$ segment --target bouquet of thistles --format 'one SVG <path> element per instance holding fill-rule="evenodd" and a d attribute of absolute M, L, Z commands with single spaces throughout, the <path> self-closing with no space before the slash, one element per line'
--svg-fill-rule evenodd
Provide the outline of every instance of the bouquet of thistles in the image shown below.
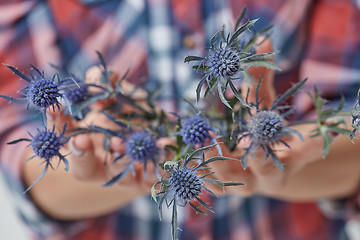
<path fill-rule="evenodd" d="M 294 83 L 288 90 L 268 101 L 269 95 L 263 95 L 265 84 L 261 78 L 255 79 L 250 68 L 257 67 L 279 70 L 273 61 L 274 52 L 259 52 L 259 47 L 270 38 L 271 26 L 259 32 L 251 29 L 258 19 L 246 20 L 244 9 L 232 28 L 223 27 L 212 37 L 205 56 L 186 56 L 184 61 L 192 64 L 192 68 L 201 75 L 196 90 L 196 99 L 184 99 L 188 106 L 188 111 L 183 113 L 171 113 L 157 107 L 156 97 L 159 89 L 152 91 L 126 83 L 126 72 L 120 77 L 109 69 L 100 52 L 97 52 L 99 59 L 99 65 L 96 69 L 99 73 L 98 81 L 90 83 L 83 78 L 73 75 L 60 67 L 54 66 L 57 72 L 51 78 L 33 65 L 30 74 L 24 74 L 12 66 L 6 65 L 12 72 L 27 82 L 25 87 L 19 91 L 21 98 L 0 95 L 11 102 L 25 102 L 27 108 L 37 111 L 43 120 L 42 126 L 35 132 L 29 132 L 29 137 L 18 139 L 7 144 L 14 144 L 24 141 L 28 142 L 33 151 L 33 158 L 41 159 L 43 170 L 40 176 L 27 188 L 25 193 L 44 177 L 49 168 L 56 170 L 58 165 L 64 165 L 67 171 L 70 167 L 68 154 L 62 151 L 72 137 L 77 135 L 97 133 L 103 135 L 103 147 L 112 157 L 104 160 L 105 164 L 118 167 L 118 171 L 109 173 L 108 181 L 104 183 L 104 187 L 112 186 L 128 174 L 137 174 L 133 166 L 140 164 L 144 167 L 144 178 L 155 177 L 159 180 L 151 188 L 151 196 L 158 205 L 160 220 L 163 207 L 172 208 L 172 239 L 177 239 L 177 212 L 181 207 L 190 206 L 197 212 L 203 214 L 214 211 L 202 198 L 203 193 L 217 196 L 212 189 L 214 185 L 224 189 L 229 186 L 242 188 L 243 183 L 231 180 L 221 181 L 214 177 L 215 172 L 210 166 L 216 161 L 234 161 L 245 169 L 256 151 L 264 151 L 264 161 L 271 161 L 282 171 L 286 166 L 277 156 L 277 150 L 275 146 L 282 145 L 287 148 L 292 148 L 283 138 L 294 137 L 305 141 L 300 132 L 291 127 L 305 121 L 290 121 L 289 118 L 295 109 L 288 100 L 299 92 L 308 79 Z M 326 102 L 315 88 L 313 92 L 307 92 L 313 103 L 318 118 L 310 122 L 316 123 L 313 136 L 321 136 L 323 140 L 323 158 L 328 154 L 333 134 L 349 134 L 351 141 L 360 127 L 359 97 L 351 113 L 343 111 L 343 99 L 336 108 L 327 107 Z M 75 121 L 84 121 L 89 115 L 97 114 L 111 123 L 109 127 L 91 123 L 84 127 L 74 127 L 70 124 L 46 126 L 46 115 L 47 111 L 59 111 L 59 117 L 67 117 Z M 111 147 L 112 139 L 118 139 L 124 146 L 123 152 L 113 155 Z M 222 150 L 226 148 L 231 151 L 238 147 L 240 142 L 243 147 L 241 157 L 230 157 Z M 347 130 L 344 117 L 352 115 L 353 131 Z M 159 148 L 158 141 L 164 138 L 171 139 L 172 143 Z M 207 104 L 209 99 L 222 105 Z M 152 176 L 147 173 L 150 165 Z"/>

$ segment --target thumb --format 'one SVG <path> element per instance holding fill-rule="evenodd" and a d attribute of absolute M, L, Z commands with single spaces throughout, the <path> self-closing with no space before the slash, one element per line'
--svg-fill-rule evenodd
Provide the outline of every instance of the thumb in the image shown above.
<path fill-rule="evenodd" d="M 242 92 L 247 93 L 249 90 L 248 101 L 255 103 L 256 101 L 256 87 L 260 79 L 261 79 L 259 90 L 259 100 L 263 99 L 259 107 L 270 107 L 275 98 L 276 93 L 274 86 L 274 70 L 261 66 L 253 66 L 248 69 L 248 71 L 254 81 L 251 83 L 251 87 L 245 82 L 242 86 Z M 261 44 L 256 47 L 257 54 L 266 53 L 272 52 L 273 50 L 271 41 L 268 39 L 264 41 L 260 38 L 257 42 Z"/>

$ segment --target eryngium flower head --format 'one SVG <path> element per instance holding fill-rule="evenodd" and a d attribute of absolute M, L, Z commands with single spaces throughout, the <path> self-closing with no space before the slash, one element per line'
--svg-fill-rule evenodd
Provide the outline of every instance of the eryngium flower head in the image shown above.
<path fill-rule="evenodd" d="M 258 19 L 250 20 L 246 21 L 244 24 L 240 24 L 245 16 L 245 9 L 240 16 L 233 31 L 225 34 L 225 28 L 223 28 L 214 35 L 210 40 L 210 45 L 208 53 L 206 57 L 194 56 L 188 56 L 183 60 L 186 62 L 196 62 L 196 64 L 192 67 L 204 74 L 197 87 L 197 100 L 199 100 L 201 91 L 203 85 L 207 84 L 207 89 L 205 93 L 217 91 L 221 100 L 228 108 L 232 109 L 232 108 L 225 96 L 224 93 L 228 87 L 230 88 L 236 98 L 245 106 L 250 107 L 239 93 L 238 88 L 234 85 L 233 81 L 237 80 L 241 81 L 244 80 L 250 83 L 252 79 L 250 75 L 246 70 L 252 66 L 262 66 L 273 69 L 279 69 L 271 60 L 274 53 L 272 52 L 257 54 L 254 47 L 257 38 L 261 35 L 267 35 L 270 28 L 266 28 L 260 33 L 246 34 Z"/>
<path fill-rule="evenodd" d="M 239 129 L 233 131 L 233 134 L 237 135 L 238 142 L 244 139 L 249 139 L 249 146 L 244 148 L 245 152 L 241 158 L 241 161 L 244 169 L 247 168 L 247 159 L 249 152 L 254 158 L 254 150 L 261 149 L 266 153 L 265 160 L 267 160 L 269 156 L 271 156 L 276 166 L 282 170 L 284 169 L 283 165 L 276 155 L 273 149 L 275 144 L 280 143 L 289 148 L 291 147 L 286 142 L 282 140 L 283 137 L 288 136 L 296 135 L 303 141 L 302 135 L 296 130 L 288 127 L 288 125 L 285 121 L 285 118 L 294 111 L 294 107 L 287 105 L 281 106 L 285 101 L 296 93 L 308 79 L 305 79 L 295 84 L 283 94 L 278 97 L 272 104 L 269 110 L 260 108 L 259 90 L 260 88 L 261 78 L 257 85 L 255 95 L 257 99 L 253 102 L 247 103 L 257 110 L 254 115 L 248 108 L 247 111 L 250 116 L 246 121 L 242 115 L 238 118 Z"/>
<path fill-rule="evenodd" d="M 28 77 L 13 67 L 8 65 L 4 65 L 7 67 L 17 75 L 30 84 L 19 91 L 24 97 L 22 98 L 15 98 L 7 96 L 1 95 L 0 96 L 1 97 L 10 101 L 11 102 L 26 102 L 30 105 L 41 111 L 45 112 L 45 110 L 52 106 L 54 110 L 55 106 L 60 107 L 59 98 L 63 98 L 69 107 L 70 107 L 66 98 L 64 98 L 63 89 L 67 87 L 64 85 L 69 79 L 60 80 L 58 75 L 56 74 L 51 78 L 47 78 L 40 70 L 35 67 L 31 65 L 34 72 L 34 74 L 31 74 L 31 77 Z"/>
<path fill-rule="evenodd" d="M 284 120 L 276 111 L 270 111 L 264 110 L 257 113 L 249 119 L 247 124 L 248 130 L 252 140 L 258 144 L 266 144 L 279 141 L 282 136 L 282 129 L 284 124 Z"/>
<path fill-rule="evenodd" d="M 156 146 L 156 141 L 153 136 L 145 132 L 135 132 L 127 139 L 126 140 L 126 150 L 127 156 L 131 158 L 132 160 L 145 162 L 150 159 L 152 159 L 157 155 L 158 149 Z"/>
<path fill-rule="evenodd" d="M 63 144 L 60 139 L 55 132 L 46 129 L 42 131 L 39 131 L 37 135 L 32 139 L 31 144 L 33 150 L 38 157 L 45 159 L 50 159 L 55 156 L 57 156 L 61 153 L 59 153 L 60 148 Z"/>
<path fill-rule="evenodd" d="M 26 94 L 30 100 L 33 105 L 40 109 L 45 109 L 55 104 L 59 104 L 57 98 L 61 96 L 60 92 L 59 91 L 59 84 L 50 79 L 40 78 L 38 79 L 34 79 L 34 81 L 32 81 L 30 85 L 27 89 L 27 93 Z"/>
<path fill-rule="evenodd" d="M 72 103 L 80 103 L 84 101 L 88 93 L 87 87 L 74 87 L 72 88 L 66 89 L 64 92 L 65 97 Z"/>
<path fill-rule="evenodd" d="M 211 55 L 207 57 L 209 69 L 211 71 L 211 75 L 213 76 L 217 76 L 228 77 L 235 75 L 239 70 L 240 66 L 240 60 L 239 53 L 236 51 L 230 48 L 226 48 L 224 49 L 216 49 Z"/>
<path fill-rule="evenodd" d="M 148 162 L 151 161 L 154 165 L 154 175 L 158 173 L 157 163 L 159 155 L 160 149 L 156 145 L 156 140 L 153 135 L 146 132 L 133 132 L 130 137 L 122 137 L 125 141 L 125 146 L 126 152 L 116 157 L 113 161 L 114 163 L 126 156 L 132 161 L 125 163 L 126 166 L 124 170 L 123 170 L 106 183 L 105 182 L 104 186 L 110 186 L 117 182 L 131 170 L 135 173 L 133 168 L 135 162 L 140 162 L 144 164 L 144 177 L 146 177 L 146 171 Z M 117 136 L 110 131 L 105 129 L 106 132 L 110 133 L 111 136 Z"/>
<path fill-rule="evenodd" d="M 229 160 L 238 160 L 220 156 L 216 156 L 205 160 L 205 154 L 202 153 L 208 150 L 217 144 L 212 145 L 197 149 L 193 152 L 186 155 L 185 159 L 177 160 L 164 163 L 165 171 L 161 178 L 161 180 L 154 184 L 151 190 L 152 196 L 156 202 L 156 196 L 160 199 L 158 202 L 158 207 L 160 220 L 162 216 L 162 206 L 165 201 L 168 208 L 173 203 L 172 218 L 172 239 L 177 239 L 177 206 L 185 207 L 188 204 L 197 212 L 204 214 L 204 212 L 194 204 L 196 200 L 202 207 L 204 207 L 213 213 L 212 209 L 200 197 L 202 190 L 204 190 L 216 197 L 214 193 L 205 186 L 204 182 L 206 182 L 217 185 L 222 187 L 243 185 L 244 184 L 233 182 L 224 182 L 210 178 L 206 178 L 210 175 L 216 173 L 210 171 L 203 175 L 199 175 L 205 169 L 209 170 L 211 168 L 206 166 L 211 162 Z M 156 193 L 155 187 L 160 184 L 160 191 Z M 193 162 L 192 166 L 188 166 L 190 162 Z M 167 203 L 169 199 L 171 203 Z"/>
<path fill-rule="evenodd" d="M 212 129 L 207 122 L 206 119 L 201 116 L 197 115 L 193 115 L 195 116 L 189 118 L 185 120 L 180 131 L 180 134 L 184 143 L 194 145 L 199 144 L 203 145 L 204 144 L 206 139 L 210 139 L 211 137 L 209 133 Z"/>
<path fill-rule="evenodd" d="M 190 201 L 196 199 L 199 195 L 201 193 L 202 185 L 202 180 L 196 175 L 194 170 L 190 168 L 186 167 L 182 168 L 178 168 L 173 171 L 172 174 L 169 179 L 168 183 L 169 189 L 175 193 L 176 197 L 180 199 L 184 202 Z"/>
<path fill-rule="evenodd" d="M 31 139 L 26 138 L 22 138 L 8 143 L 9 144 L 15 144 L 19 142 L 24 141 L 31 142 L 29 144 L 32 148 L 35 154 L 25 161 L 35 158 L 33 157 L 38 157 L 44 161 L 42 162 L 45 166 L 41 174 L 25 191 L 26 192 L 31 189 L 34 185 L 44 177 L 46 173 L 49 166 L 54 169 L 52 164 L 52 160 L 55 156 L 59 158 L 59 164 L 62 160 L 65 165 L 65 170 L 68 171 L 69 167 L 68 160 L 60 153 L 60 149 L 68 142 L 70 138 L 64 136 L 66 129 L 66 124 L 65 124 L 62 131 L 58 136 L 55 131 L 55 125 L 52 130 L 46 128 L 42 130 L 38 129 L 38 133 L 34 136 L 29 133 L 31 137 Z"/>

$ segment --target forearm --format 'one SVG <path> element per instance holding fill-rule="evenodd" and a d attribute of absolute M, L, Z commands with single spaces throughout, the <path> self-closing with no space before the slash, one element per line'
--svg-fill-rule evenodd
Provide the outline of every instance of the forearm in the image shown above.
<path fill-rule="evenodd" d="M 73 220 L 103 215 L 114 211 L 126 205 L 136 198 L 144 194 L 144 189 L 134 183 L 134 187 L 122 186 L 121 184 L 110 187 L 103 187 L 101 182 L 95 181 L 81 181 L 77 179 L 71 174 L 65 171 L 62 164 L 56 170 L 49 169 L 42 180 L 33 186 L 29 192 L 35 204 L 47 214 L 57 219 L 64 220 Z M 40 159 L 33 159 L 25 163 L 23 169 L 25 186 L 29 186 L 40 174 L 43 166 L 38 166 Z"/>

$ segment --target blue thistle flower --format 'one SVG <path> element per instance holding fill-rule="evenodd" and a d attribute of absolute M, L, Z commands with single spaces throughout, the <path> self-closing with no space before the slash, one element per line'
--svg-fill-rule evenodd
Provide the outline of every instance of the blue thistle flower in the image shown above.
<path fill-rule="evenodd" d="M 60 149 L 69 141 L 70 137 L 64 136 L 66 129 L 66 124 L 65 124 L 62 131 L 58 136 L 55 131 L 55 125 L 52 130 L 46 128 L 42 130 L 37 129 L 38 133 L 34 136 L 29 132 L 31 139 L 27 138 L 23 138 L 7 143 L 10 144 L 15 144 L 22 141 L 26 141 L 30 142 L 29 146 L 31 146 L 35 154 L 25 161 L 28 161 L 36 157 L 38 157 L 44 161 L 42 162 L 45 166 L 41 174 L 25 191 L 26 192 L 31 189 L 34 185 L 42 179 L 45 175 L 49 166 L 53 169 L 52 162 L 53 157 L 59 157 L 59 165 L 62 160 L 65 165 L 65 170 L 68 171 L 69 167 L 69 163 L 65 156 L 60 153 Z"/>
<path fill-rule="evenodd" d="M 72 103 L 80 103 L 86 100 L 86 99 L 88 95 L 88 91 L 87 87 L 76 87 L 72 88 L 69 88 L 65 90 L 64 94 L 67 99 Z"/>
<path fill-rule="evenodd" d="M 183 202 L 188 202 L 193 200 L 197 198 L 201 192 L 203 185 L 203 180 L 197 175 L 196 174 L 194 170 L 188 167 L 184 167 L 182 168 L 178 168 L 174 169 L 174 170 L 169 178 L 168 185 L 169 189 L 174 192 L 174 193 L 178 199 L 179 199 Z"/>
<path fill-rule="evenodd" d="M 46 109 L 51 106 L 60 104 L 59 103 L 57 99 L 57 98 L 61 96 L 59 89 L 59 85 L 52 80 L 43 78 L 39 78 L 41 79 L 36 79 L 36 81 L 32 81 L 30 85 L 27 89 L 27 90 L 26 94 L 29 99 L 33 105 L 34 105 L 39 109 Z"/>
<path fill-rule="evenodd" d="M 257 54 L 254 47 L 257 38 L 261 35 L 265 35 L 266 38 L 271 27 L 265 29 L 259 33 L 255 33 L 251 35 L 247 32 L 257 21 L 259 19 L 249 20 L 240 26 L 241 21 L 243 20 L 247 9 L 244 9 L 237 21 L 233 32 L 226 34 L 224 28 L 217 32 L 211 39 L 208 54 L 206 57 L 194 56 L 187 56 L 184 60 L 184 62 L 197 62 L 198 64 L 192 67 L 205 75 L 200 81 L 196 89 L 197 97 L 197 101 L 199 101 L 202 87 L 206 82 L 208 88 L 205 95 L 211 90 L 213 92 L 216 87 L 221 100 L 228 108 L 233 109 L 224 95 L 225 91 L 229 86 L 235 97 L 245 106 L 250 107 L 247 102 L 243 99 L 238 90 L 233 83 L 234 80 L 244 80 L 248 82 L 252 80 L 247 71 L 248 68 L 252 66 L 262 66 L 274 69 L 280 69 L 271 62 L 271 56 L 275 54 L 273 52 Z"/>
<path fill-rule="evenodd" d="M 135 174 L 133 166 L 135 162 L 140 162 L 144 164 L 144 177 L 146 177 L 147 162 L 152 161 L 155 167 L 155 171 L 158 171 L 157 167 L 156 167 L 160 149 L 156 145 L 156 140 L 153 135 L 146 132 L 133 132 L 130 137 L 121 136 L 117 133 L 113 132 L 110 130 L 106 130 L 98 128 L 99 131 L 110 133 L 112 136 L 119 137 L 123 138 L 125 142 L 125 146 L 126 152 L 120 155 L 113 160 L 113 164 L 125 156 L 129 157 L 131 161 L 122 165 L 127 165 L 125 169 L 103 185 L 105 186 L 110 186 L 117 182 L 131 170 Z"/>
<path fill-rule="evenodd" d="M 29 107 L 30 105 L 43 112 L 44 113 L 48 108 L 53 107 L 53 111 L 56 105 L 59 109 L 60 107 L 59 99 L 62 98 L 70 109 L 70 104 L 64 96 L 64 91 L 63 91 L 66 87 L 66 83 L 69 79 L 60 80 L 58 75 L 56 74 L 51 78 L 47 78 L 40 70 L 35 67 L 31 65 L 32 69 L 35 71 L 35 75 L 31 74 L 31 77 L 28 77 L 13 67 L 8 65 L 4 65 L 7 67 L 17 75 L 30 84 L 24 88 L 19 91 L 25 97 L 21 98 L 15 98 L 7 96 L 1 95 L 0 96 L 1 97 L 12 102 L 27 102 Z"/>
<path fill-rule="evenodd" d="M 248 130 L 252 140 L 258 145 L 270 143 L 279 141 L 282 136 L 282 131 L 284 124 L 284 120 L 282 116 L 278 113 L 274 111 L 263 110 L 251 116 L 247 123 Z"/>
<path fill-rule="evenodd" d="M 154 159 L 156 156 L 158 152 L 158 148 L 156 146 L 156 141 L 153 136 L 145 132 L 135 132 L 127 139 L 126 140 L 126 150 L 127 156 L 131 158 L 134 161 L 140 161 L 144 163 L 145 163 L 150 159 Z"/>
<path fill-rule="evenodd" d="M 285 118 L 294 111 L 293 107 L 288 105 L 282 106 L 280 105 L 287 99 L 297 92 L 306 81 L 308 79 L 305 79 L 295 84 L 282 95 L 277 98 L 272 104 L 271 109 L 260 109 L 259 90 L 261 79 L 260 79 L 257 86 L 255 103 L 248 103 L 255 107 L 257 113 L 253 114 L 248 108 L 249 119 L 245 120 L 243 115 L 238 119 L 239 129 L 234 131 L 233 134 L 238 135 L 238 143 L 245 138 L 250 139 L 250 143 L 249 147 L 245 148 L 245 154 L 240 158 L 244 169 L 247 169 L 247 158 L 249 153 L 254 157 L 254 151 L 260 148 L 266 153 L 265 160 L 267 160 L 269 156 L 271 156 L 276 166 L 282 170 L 284 169 L 283 165 L 274 152 L 273 147 L 274 143 L 281 143 L 290 149 L 290 147 L 282 138 L 286 136 L 296 135 L 303 141 L 302 135 L 297 131 L 288 127 L 288 123 L 286 123 Z"/>
<path fill-rule="evenodd" d="M 212 213 L 214 211 L 199 197 L 203 189 L 215 197 L 217 196 L 209 189 L 205 186 L 204 182 L 206 182 L 217 185 L 222 187 L 243 185 L 242 183 L 230 182 L 224 182 L 207 177 L 215 172 L 209 172 L 200 176 L 199 171 L 211 169 L 205 165 L 215 161 L 236 160 L 235 159 L 219 156 L 213 157 L 205 160 L 205 155 L 203 152 L 216 145 L 216 144 L 205 147 L 200 148 L 189 154 L 182 160 L 167 162 L 165 162 L 164 166 L 166 170 L 163 175 L 160 181 L 154 184 L 151 191 L 153 199 L 157 202 L 157 196 L 159 199 L 158 206 L 160 221 L 162 217 L 162 206 L 165 201 L 168 208 L 173 204 L 172 219 L 172 239 L 177 239 L 177 206 L 185 207 L 188 203 L 196 212 L 206 214 L 192 202 L 196 201 Z M 191 161 L 198 162 L 197 166 L 189 166 Z M 156 193 L 155 187 L 160 184 L 160 193 Z"/>
<path fill-rule="evenodd" d="M 235 50 L 230 48 L 227 48 L 223 49 L 215 49 L 207 58 L 209 70 L 210 71 L 212 76 L 225 77 L 230 77 L 236 74 L 240 70 L 240 58 L 239 53 Z"/>
<path fill-rule="evenodd" d="M 207 139 L 211 139 L 210 133 L 209 132 L 214 129 L 207 123 L 207 122 L 205 118 L 199 115 L 195 115 L 185 120 L 185 122 L 183 123 L 179 133 L 181 136 L 184 143 L 187 144 L 194 145 L 199 144 L 203 146 L 206 140 Z"/>

